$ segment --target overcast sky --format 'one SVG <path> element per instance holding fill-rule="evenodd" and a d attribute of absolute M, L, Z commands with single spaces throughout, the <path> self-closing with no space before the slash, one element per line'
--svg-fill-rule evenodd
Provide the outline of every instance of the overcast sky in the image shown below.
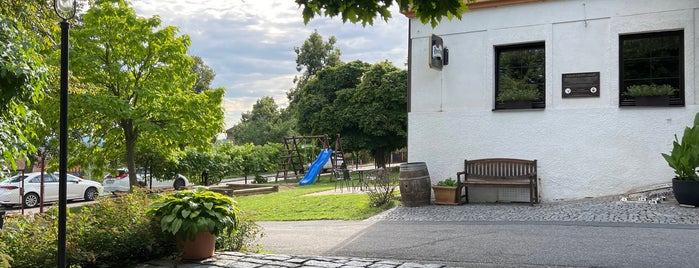
<path fill-rule="evenodd" d="M 400 68 L 404 68 L 407 60 L 407 18 L 394 9 L 392 13 L 393 17 L 388 23 L 382 20 L 375 21 L 373 26 L 363 27 L 349 23 L 343 24 L 340 18 L 317 17 L 304 26 L 300 8 L 291 0 L 132 0 L 133 6 L 139 16 L 150 17 L 157 14 L 162 20 L 162 24 L 177 26 L 180 30 L 180 34 L 188 34 L 192 41 L 189 54 L 199 56 L 217 73 L 211 87 L 224 86 L 227 90 L 222 104 L 225 110 L 225 127 L 229 128 L 238 123 L 242 112 L 250 111 L 254 103 L 263 96 L 272 96 L 277 104 L 285 108 L 288 103 L 286 94 L 293 85 L 293 77 L 300 74 L 295 69 L 296 55 L 292 48 L 301 46 L 315 28 L 326 42 L 331 35 L 337 38 L 336 46 L 341 52 L 341 59 L 346 62 L 356 60 L 372 63 L 388 60 Z"/>

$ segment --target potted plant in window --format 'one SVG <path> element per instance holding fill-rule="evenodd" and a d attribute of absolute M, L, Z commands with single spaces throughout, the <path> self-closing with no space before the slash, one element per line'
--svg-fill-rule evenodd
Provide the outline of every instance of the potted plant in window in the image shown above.
<path fill-rule="evenodd" d="M 676 134 L 672 150 L 669 154 L 661 154 L 668 163 L 670 167 L 674 169 L 676 176 L 672 181 L 673 192 L 679 204 L 694 206 L 699 206 L 699 174 L 697 174 L 699 167 L 699 112 L 695 116 L 693 127 L 686 127 L 681 140 L 678 139 Z"/>
<path fill-rule="evenodd" d="M 649 85 L 634 85 L 627 87 L 626 91 L 626 95 L 634 98 L 637 106 L 669 106 L 669 98 L 678 91 L 678 90 L 669 85 L 659 85 L 651 84 Z"/>
<path fill-rule="evenodd" d="M 450 177 L 438 182 L 437 184 L 432 186 L 435 196 L 435 204 L 446 205 L 459 205 L 459 191 L 460 187 L 458 187 L 458 183 L 452 178 Z"/>
<path fill-rule="evenodd" d="M 148 207 L 147 213 L 159 218 L 162 231 L 174 235 L 179 248 L 182 252 L 182 259 L 205 259 L 214 255 L 215 250 L 216 236 L 225 232 L 232 233 L 237 226 L 238 218 L 234 200 L 231 197 L 207 190 L 204 186 L 195 189 L 170 193 L 162 196 Z"/>
<path fill-rule="evenodd" d="M 507 109 L 528 109 L 533 107 L 531 104 L 541 98 L 541 94 L 535 84 L 530 84 L 520 80 L 516 80 L 507 75 L 503 75 L 500 80 L 500 89 L 496 98 L 496 101 L 501 104 L 500 107 Z"/>

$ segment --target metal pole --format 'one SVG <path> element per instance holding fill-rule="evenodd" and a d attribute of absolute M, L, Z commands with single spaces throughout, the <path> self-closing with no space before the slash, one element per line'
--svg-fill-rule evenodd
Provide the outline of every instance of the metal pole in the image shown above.
<path fill-rule="evenodd" d="M 66 267 L 66 244 L 67 192 L 67 132 L 68 124 L 67 120 L 68 104 L 68 64 L 69 32 L 70 24 L 65 19 L 60 23 L 61 29 L 61 66 L 60 75 L 60 113 L 59 118 L 60 122 L 59 147 L 59 197 L 58 242 L 58 267 L 62 268 Z"/>

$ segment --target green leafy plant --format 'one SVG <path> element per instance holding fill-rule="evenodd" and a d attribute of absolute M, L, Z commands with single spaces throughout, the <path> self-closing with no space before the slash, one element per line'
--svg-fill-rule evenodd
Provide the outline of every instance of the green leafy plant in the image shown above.
<path fill-rule="evenodd" d="M 672 150 L 669 155 L 664 153 L 662 155 L 668 163 L 675 171 L 678 180 L 682 180 L 699 181 L 699 177 L 695 170 L 699 165 L 699 113 L 697 113 L 695 117 L 693 127 L 686 127 L 683 136 L 681 140 L 679 140 L 676 134 Z"/>
<path fill-rule="evenodd" d="M 230 197 L 208 190 L 202 186 L 195 189 L 176 192 L 165 195 L 151 204 L 146 211 L 147 214 L 155 216 L 160 219 L 161 228 L 163 232 L 169 233 L 193 240 L 197 233 L 201 231 L 208 231 L 217 236 L 225 232 L 229 235 L 234 231 L 238 223 L 237 210 L 235 201 Z"/>
<path fill-rule="evenodd" d="M 262 251 L 262 245 L 254 245 L 253 241 L 258 237 L 263 237 L 261 227 L 254 222 L 251 215 L 248 213 L 240 212 L 238 215 L 238 225 L 235 232 L 232 234 L 228 234 L 217 238 L 216 248 L 226 251 L 234 251 L 257 252 Z M 257 246 L 254 249 L 253 246 Z"/>
<path fill-rule="evenodd" d="M 634 85 L 627 87 L 626 91 L 626 95 L 633 97 L 659 96 L 669 96 L 674 94 L 678 90 L 669 85 L 658 85 L 653 84 L 649 85 Z"/>
<path fill-rule="evenodd" d="M 391 169 L 379 169 L 372 173 L 369 173 L 368 176 L 374 176 L 375 178 L 373 181 L 374 185 L 373 189 L 369 188 L 367 194 L 369 197 L 369 202 L 371 206 L 378 207 L 392 206 L 391 201 L 395 195 L 395 191 L 397 187 L 397 178 L 393 173 L 392 175 Z"/>
<path fill-rule="evenodd" d="M 457 186 L 457 181 L 450 177 L 449 178 L 439 181 L 436 185 L 436 186 L 440 186 L 455 187 Z"/>
<path fill-rule="evenodd" d="M 508 90 L 500 91 L 496 100 L 501 103 L 508 101 L 534 101 L 540 99 L 540 94 L 538 90 L 526 89 L 520 89 L 518 90 Z"/>
<path fill-rule="evenodd" d="M 511 77 L 507 75 L 502 75 L 500 78 L 500 90 L 498 91 L 498 95 L 496 99 L 500 104 L 506 101 L 533 101 L 541 99 L 541 94 L 537 87 L 537 85 L 528 83 L 522 80 L 518 80 Z"/>
<path fill-rule="evenodd" d="M 117 198 L 99 198 L 96 203 L 69 209 L 67 216 L 67 237 L 66 254 L 68 267 L 130 267 L 139 263 L 168 256 L 177 249 L 171 236 L 160 231 L 159 223 L 146 216 L 145 209 L 151 202 L 152 195 L 143 190 L 135 190 L 133 194 L 124 195 Z M 4 227 L 0 232 L 0 267 L 57 267 L 55 245 L 57 237 L 58 216 L 58 206 L 52 206 L 46 212 L 26 215 L 7 215 Z M 4 261 L 9 261 L 11 266 L 4 266 Z M 3 253 L 11 259 L 4 258 Z"/>

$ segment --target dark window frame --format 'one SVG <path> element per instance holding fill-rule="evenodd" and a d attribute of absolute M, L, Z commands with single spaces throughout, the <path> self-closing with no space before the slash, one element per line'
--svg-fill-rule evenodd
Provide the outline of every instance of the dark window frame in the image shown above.
<path fill-rule="evenodd" d="M 543 81 L 537 84 L 537 88 L 541 94 L 540 100 L 533 102 L 531 109 L 545 109 L 546 97 L 546 43 L 543 41 L 511 45 L 494 46 L 495 59 L 494 60 L 494 74 L 495 86 L 494 91 L 495 95 L 494 102 L 494 110 L 512 110 L 496 100 L 500 89 L 500 61 L 501 53 L 510 51 L 534 49 L 542 49 L 544 54 L 542 69 Z"/>
<path fill-rule="evenodd" d="M 636 101 L 633 97 L 625 95 L 626 89 L 629 85 L 638 84 L 651 84 L 647 82 L 639 82 L 643 80 L 654 80 L 658 81 L 663 80 L 677 80 L 675 84 L 679 90 L 672 96 L 670 96 L 670 103 L 665 107 L 681 107 L 685 106 L 685 87 L 684 82 L 685 78 L 684 61 L 685 63 L 684 42 L 684 30 L 671 30 L 667 31 L 653 32 L 646 33 L 624 34 L 619 36 L 619 107 L 632 107 L 637 106 Z M 627 71 L 625 67 L 627 62 L 635 60 L 639 61 L 643 60 L 648 62 L 666 60 L 673 57 L 666 56 L 660 57 L 652 57 L 652 56 L 641 58 L 625 59 L 624 54 L 624 42 L 663 37 L 679 37 L 677 61 L 677 67 L 678 73 L 676 77 L 672 76 L 664 77 L 653 77 L 652 74 L 647 77 L 630 78 L 624 77 Z M 640 81 L 635 84 L 633 80 Z M 660 84 L 667 84 L 665 83 L 657 83 Z"/>

